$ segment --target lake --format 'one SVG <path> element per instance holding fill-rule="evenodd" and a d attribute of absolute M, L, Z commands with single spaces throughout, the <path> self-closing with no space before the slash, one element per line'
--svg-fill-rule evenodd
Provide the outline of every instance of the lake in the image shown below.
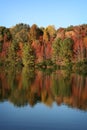
<path fill-rule="evenodd" d="M 58 70 L 54 72 L 53 73 L 51 69 L 41 71 L 33 70 L 28 70 L 27 68 L 23 68 L 22 71 L 14 71 L 14 69 L 8 70 L 10 71 L 0 70 L 0 130 L 87 130 L 87 76 L 85 76 L 73 73 L 68 72 L 64 70 Z"/>

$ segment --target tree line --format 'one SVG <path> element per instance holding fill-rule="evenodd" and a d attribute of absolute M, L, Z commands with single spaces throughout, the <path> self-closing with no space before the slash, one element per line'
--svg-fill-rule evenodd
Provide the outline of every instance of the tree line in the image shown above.
<path fill-rule="evenodd" d="M 15 66 L 19 65 L 33 67 L 37 64 L 42 63 L 43 65 L 56 64 L 61 66 L 70 64 L 72 63 L 73 64 L 78 62 L 80 64 L 76 65 L 79 66 L 84 62 L 86 65 L 87 63 L 87 25 L 71 26 L 64 28 L 54 29 L 56 28 L 52 25 L 49 25 L 49 26 L 45 28 L 43 27 L 39 27 L 35 24 L 34 24 L 30 27 L 28 24 L 20 23 L 10 28 L 5 28 L 7 27 L 0 26 L 0 65 L 11 66 Z"/>

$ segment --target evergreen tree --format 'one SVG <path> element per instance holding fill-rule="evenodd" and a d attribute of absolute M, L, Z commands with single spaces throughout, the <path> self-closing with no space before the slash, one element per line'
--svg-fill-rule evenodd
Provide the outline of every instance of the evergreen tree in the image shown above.
<path fill-rule="evenodd" d="M 35 59 L 34 51 L 33 50 L 31 46 L 31 44 L 27 43 L 25 43 L 23 47 L 23 58 L 22 56 L 23 65 L 27 67 L 34 67 Z"/>
<path fill-rule="evenodd" d="M 52 59 L 55 63 L 60 60 L 60 48 L 62 43 L 62 39 L 60 38 L 59 38 L 54 41 L 52 46 L 53 50 Z"/>
<path fill-rule="evenodd" d="M 63 63 L 68 63 L 72 61 L 73 47 L 72 49 L 74 41 L 70 38 L 65 38 L 63 41 L 63 43 L 61 45 L 60 51 L 60 55 L 61 59 L 65 62 Z"/>
<path fill-rule="evenodd" d="M 70 62 L 71 62 L 73 53 L 73 49 L 72 46 L 73 48 L 73 43 L 74 43 L 72 39 L 70 38 L 66 38 L 63 40 L 62 40 L 59 38 L 55 40 L 53 44 L 53 59 L 55 62 L 59 62 L 59 61 L 64 64 Z"/>

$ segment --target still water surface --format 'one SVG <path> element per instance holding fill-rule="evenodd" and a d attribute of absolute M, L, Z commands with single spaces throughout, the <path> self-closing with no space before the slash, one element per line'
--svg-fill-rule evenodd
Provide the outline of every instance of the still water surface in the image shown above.
<path fill-rule="evenodd" d="M 13 71 L 13 70 L 8 72 L 4 71 L 0 73 L 0 130 L 87 130 L 87 77 L 85 76 L 80 75 L 76 74 L 70 74 L 69 72 L 61 71 L 52 72 L 48 71 L 44 72 L 38 71 L 29 71 L 25 68 L 20 72 Z"/>

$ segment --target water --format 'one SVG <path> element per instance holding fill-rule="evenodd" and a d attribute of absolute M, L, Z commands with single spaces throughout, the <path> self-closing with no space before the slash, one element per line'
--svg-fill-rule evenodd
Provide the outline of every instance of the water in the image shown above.
<path fill-rule="evenodd" d="M 25 67 L 21 72 L 17 72 L 12 70 L 10 71 L 4 71 L 0 73 L 0 130 L 52 130 L 87 130 L 87 77 L 76 74 L 71 74 L 68 72 L 62 71 L 58 71 L 54 72 L 48 71 L 40 72 L 42 71 L 35 71 L 27 70 Z"/>

